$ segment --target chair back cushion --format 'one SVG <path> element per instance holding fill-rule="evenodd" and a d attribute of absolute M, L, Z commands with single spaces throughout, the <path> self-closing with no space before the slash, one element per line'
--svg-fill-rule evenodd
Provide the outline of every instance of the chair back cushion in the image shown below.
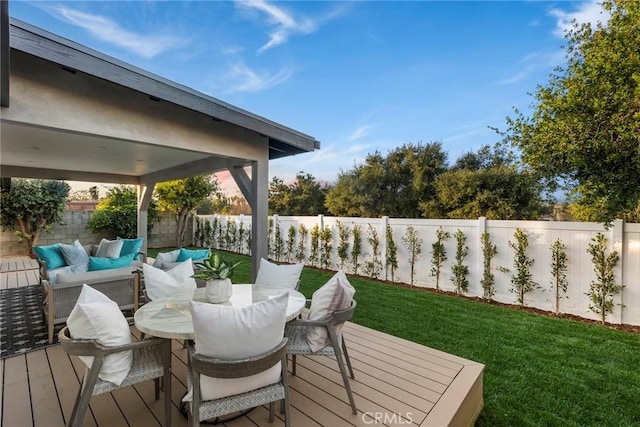
<path fill-rule="evenodd" d="M 210 249 L 200 249 L 192 250 L 184 248 L 181 248 L 178 256 L 176 260 L 178 262 L 182 262 L 192 258 L 193 261 L 200 260 L 210 257 Z"/>
<path fill-rule="evenodd" d="M 327 283 L 313 293 L 309 315 L 309 320 L 325 320 L 331 317 L 336 311 L 345 309 L 349 307 L 355 293 L 355 289 L 349 282 L 344 271 L 338 271 Z M 315 352 L 320 350 L 330 343 L 330 341 L 326 327 L 307 327 L 307 340 L 312 350 Z M 336 326 L 336 333 L 340 333 L 342 325 Z"/>
<path fill-rule="evenodd" d="M 154 261 L 153 266 L 154 267 L 162 269 L 168 269 L 165 265 L 167 263 L 176 263 L 178 257 L 180 253 L 180 248 L 169 252 L 158 253 Z"/>
<path fill-rule="evenodd" d="M 77 339 L 94 339 L 100 344 L 107 346 L 117 346 L 131 343 L 131 334 L 127 321 L 116 303 L 100 292 L 84 284 L 77 302 L 67 319 L 67 323 L 71 337 Z M 109 355 L 105 359 L 99 374 L 100 379 L 120 385 L 128 374 L 131 367 L 132 359 L 131 351 Z M 81 357 L 82 361 L 90 368 L 94 357 Z"/>
<path fill-rule="evenodd" d="M 304 264 L 302 263 L 289 265 L 289 264 L 278 265 L 262 258 L 260 262 L 259 270 L 257 275 L 255 284 L 258 285 L 285 287 L 292 289 L 296 289 Z"/>
<path fill-rule="evenodd" d="M 255 356 L 273 349 L 283 338 L 288 294 L 282 295 L 244 307 L 237 307 L 191 301 L 190 306 L 194 327 L 196 352 L 202 355 L 231 360 L 244 359 Z M 279 363 L 260 373 L 242 378 L 216 378 L 201 376 L 200 387 L 202 400 L 212 400 L 253 390 L 278 382 L 281 374 L 281 364 Z M 192 394 L 190 390 L 184 401 L 192 401 Z"/>
<path fill-rule="evenodd" d="M 59 247 L 62 255 L 65 261 L 66 265 L 70 266 L 89 262 L 89 256 L 86 251 L 82 244 L 77 239 L 70 245 L 61 243 Z"/>
<path fill-rule="evenodd" d="M 146 293 L 148 298 L 152 300 L 170 297 L 178 297 L 182 296 L 190 299 L 196 287 L 195 279 L 191 278 L 194 273 L 193 266 L 191 260 L 180 263 L 170 270 L 166 271 L 154 267 L 147 264 L 143 264 L 143 274 Z"/>

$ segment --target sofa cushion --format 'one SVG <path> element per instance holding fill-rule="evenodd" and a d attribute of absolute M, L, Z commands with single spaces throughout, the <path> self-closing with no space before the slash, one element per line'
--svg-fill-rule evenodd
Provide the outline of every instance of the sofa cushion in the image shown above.
<path fill-rule="evenodd" d="M 105 258 L 118 258 L 122 249 L 124 242 L 120 240 L 115 240 L 111 241 L 103 238 L 99 244 L 98 249 L 96 253 L 96 257 Z"/>
<path fill-rule="evenodd" d="M 278 265 L 262 258 L 260 262 L 259 270 L 254 284 L 259 285 L 285 287 L 292 289 L 296 289 L 304 265 L 303 263 L 295 264 L 288 264 Z"/>
<path fill-rule="evenodd" d="M 62 267 L 66 265 L 64 258 L 60 250 L 60 244 L 56 244 L 48 246 L 34 246 L 33 251 L 39 259 L 46 262 L 47 269 L 52 269 Z"/>
<path fill-rule="evenodd" d="M 115 269 L 128 266 L 131 266 L 133 260 L 134 254 L 130 254 L 115 258 L 109 258 L 89 257 L 89 265 L 88 270 L 91 271 L 102 270 Z"/>
<path fill-rule="evenodd" d="M 142 247 L 144 238 L 128 239 L 117 237 L 117 240 L 123 241 L 123 245 L 120 252 L 120 256 L 128 255 L 133 253 L 133 259 L 138 260 L 141 258 L 139 253 Z"/>
<path fill-rule="evenodd" d="M 89 256 L 86 251 L 82 244 L 76 239 L 71 245 L 65 244 L 60 243 L 60 251 L 65 261 L 66 265 L 70 266 L 89 262 Z"/>
<path fill-rule="evenodd" d="M 180 248 L 169 252 L 158 253 L 153 263 L 153 267 L 163 269 L 168 269 L 163 265 L 166 263 L 176 263 L 178 257 L 180 253 Z"/>
<path fill-rule="evenodd" d="M 242 359 L 251 357 L 270 350 L 276 346 L 283 338 L 288 295 L 284 294 L 265 301 L 259 302 L 246 307 L 238 307 L 190 301 L 195 337 L 196 352 L 206 356 L 228 359 Z M 260 373 L 246 377 L 230 379 L 201 376 L 201 400 L 211 400 L 253 390 L 277 382 L 281 374 L 281 364 L 279 363 Z M 183 401 L 192 401 L 191 389 Z"/>
<path fill-rule="evenodd" d="M 58 274 L 58 284 L 72 283 L 76 283 L 80 282 L 85 283 L 91 283 L 92 281 L 101 280 L 122 276 L 131 275 L 132 271 L 131 267 L 123 267 L 121 268 L 104 270 L 90 271 L 83 273 L 70 273 Z"/>
<path fill-rule="evenodd" d="M 193 250 L 181 248 L 178 256 L 176 260 L 178 262 L 182 262 L 188 259 L 192 259 L 194 261 L 203 259 L 209 257 L 210 253 L 209 249 Z"/>
<path fill-rule="evenodd" d="M 85 261 L 85 263 L 66 266 L 50 270 L 47 270 L 47 274 L 49 283 L 54 284 L 58 283 L 58 275 L 63 274 L 81 273 L 85 273 L 88 271 L 88 267 L 89 263 Z"/>
<path fill-rule="evenodd" d="M 128 323 L 117 304 L 102 293 L 84 284 L 77 302 L 67 319 L 67 323 L 71 337 L 78 339 L 94 339 L 100 344 L 107 346 L 117 346 L 131 343 L 131 335 Z M 99 374 L 99 378 L 120 385 L 128 374 L 131 367 L 132 359 L 131 350 L 106 356 Z M 93 364 L 93 357 L 81 356 L 81 360 L 89 367 Z"/>

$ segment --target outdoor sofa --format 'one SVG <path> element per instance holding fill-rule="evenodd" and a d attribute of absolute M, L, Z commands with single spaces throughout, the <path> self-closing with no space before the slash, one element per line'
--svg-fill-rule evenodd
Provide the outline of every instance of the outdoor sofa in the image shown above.
<path fill-rule="evenodd" d="M 146 257 L 139 250 L 142 243 L 142 239 L 120 239 L 112 241 L 103 238 L 100 245 L 83 245 L 77 240 L 70 245 L 58 244 L 47 246 L 33 247 L 39 266 L 45 319 L 47 323 L 49 342 L 53 342 L 55 325 L 65 322 L 76 303 L 83 285 L 86 284 L 98 290 L 117 303 L 121 310 L 137 310 L 139 305 L 140 283 L 140 269 Z"/>

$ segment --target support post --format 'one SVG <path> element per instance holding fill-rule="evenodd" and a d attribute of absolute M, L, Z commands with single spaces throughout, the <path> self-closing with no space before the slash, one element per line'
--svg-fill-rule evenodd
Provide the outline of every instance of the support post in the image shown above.
<path fill-rule="evenodd" d="M 143 238 L 143 244 L 141 250 L 145 253 L 147 253 L 148 243 L 147 229 L 148 219 L 148 210 L 155 185 L 155 182 L 150 184 L 139 184 L 137 190 L 137 236 Z"/>

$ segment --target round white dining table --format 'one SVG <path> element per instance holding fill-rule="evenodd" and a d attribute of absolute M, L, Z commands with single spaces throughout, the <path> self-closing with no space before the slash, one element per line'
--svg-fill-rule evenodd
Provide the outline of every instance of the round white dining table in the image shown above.
<path fill-rule="evenodd" d="M 195 338 L 189 303 L 192 300 L 202 302 L 207 302 L 205 295 L 205 288 L 198 288 L 190 295 L 159 299 L 148 302 L 137 310 L 134 315 L 135 328 L 146 334 L 161 338 L 191 340 Z M 283 288 L 260 285 L 242 284 L 234 284 L 230 301 L 220 304 L 238 307 L 246 307 L 258 302 L 267 300 L 276 296 L 288 293 L 288 302 L 286 314 L 286 321 L 292 320 L 298 316 L 305 307 L 306 299 L 304 295 L 298 291 L 288 288 Z"/>

